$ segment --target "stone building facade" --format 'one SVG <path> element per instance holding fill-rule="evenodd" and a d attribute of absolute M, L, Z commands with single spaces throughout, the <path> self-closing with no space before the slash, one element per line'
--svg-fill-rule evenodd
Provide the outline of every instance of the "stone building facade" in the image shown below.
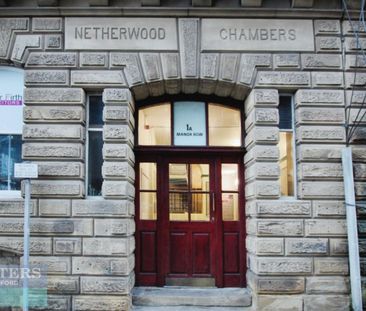
<path fill-rule="evenodd" d="M 245 175 L 246 287 L 251 290 L 253 310 L 347 310 L 350 306 L 350 290 L 341 152 L 346 140 L 345 121 L 345 106 L 353 104 L 349 117 L 352 123 L 363 101 L 366 75 L 364 60 L 356 55 L 359 51 L 349 23 L 343 16 L 341 7 L 334 2 L 313 7 L 313 1 L 292 1 L 289 8 L 271 8 L 271 4 L 261 5 L 261 1 L 242 1 L 230 10 L 216 6 L 210 1 L 193 1 L 193 7 L 156 7 L 161 1 L 142 1 L 143 8 L 125 7 L 119 2 L 114 6 L 106 1 L 87 1 L 87 6 L 72 7 L 59 1 L 39 1 L 30 8 L 0 1 L 4 6 L 0 8 L 0 68 L 15 66 L 24 70 L 24 118 L 22 159 L 39 164 L 39 178 L 32 181 L 31 234 L 31 262 L 48 265 L 49 310 L 129 310 L 131 306 L 131 292 L 135 284 L 135 185 L 136 103 L 151 98 L 184 94 L 188 97 L 197 94 L 241 101 L 245 121 L 242 125 Z M 91 22 L 82 23 L 84 18 L 102 19 L 105 26 L 114 18 L 134 18 L 128 22 L 131 27 L 140 19 L 153 18 L 164 26 L 166 18 L 176 26 L 176 36 L 158 45 L 105 47 L 96 39 L 86 47 L 72 40 L 71 26 L 87 27 Z M 276 27 L 292 28 L 292 23 L 308 23 L 309 33 L 299 35 L 295 41 L 300 45 L 293 48 L 291 40 L 284 41 L 278 48 L 242 46 L 238 38 L 226 45 L 210 33 L 218 25 L 218 30 L 230 29 L 220 37 L 229 36 L 233 26 L 254 18 L 264 25 L 266 18 L 270 24 L 283 19 Z M 85 188 L 87 166 L 86 127 L 87 94 L 100 93 L 103 99 L 103 135 L 102 196 L 98 199 L 88 197 Z M 279 94 L 290 94 L 293 99 L 296 147 L 296 195 L 291 198 L 282 198 L 280 189 L 279 138 Z M 0 197 L 0 250 L 22 255 L 23 199 Z M 354 160 L 355 188 L 358 201 L 366 197 L 366 148 L 358 141 L 366 136 L 362 129 L 355 132 L 351 142 Z M 360 235 L 366 233 L 363 219 L 359 223 Z M 361 255 L 366 251 L 361 240 Z M 362 31 L 361 44 L 366 40 Z"/>

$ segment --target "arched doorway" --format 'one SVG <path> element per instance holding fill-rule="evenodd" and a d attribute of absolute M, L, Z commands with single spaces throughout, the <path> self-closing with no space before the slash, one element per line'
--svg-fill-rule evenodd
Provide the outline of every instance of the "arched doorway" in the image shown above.
<path fill-rule="evenodd" d="M 138 106 L 136 117 L 138 132 L 135 151 L 136 157 L 136 257 L 136 285 L 141 286 L 185 285 L 198 286 L 239 287 L 245 286 L 245 236 L 243 143 L 242 130 L 242 111 L 238 105 L 223 105 L 216 102 L 204 100 L 173 100 Z"/>

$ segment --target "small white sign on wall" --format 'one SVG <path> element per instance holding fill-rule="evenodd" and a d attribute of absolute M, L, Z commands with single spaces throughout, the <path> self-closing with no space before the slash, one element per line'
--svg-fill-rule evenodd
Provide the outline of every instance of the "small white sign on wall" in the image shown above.
<path fill-rule="evenodd" d="M 185 102 L 174 102 L 174 145 L 179 146 L 206 146 L 206 119 L 205 102 Z"/>
<path fill-rule="evenodd" d="M 38 178 L 38 164 L 30 163 L 15 163 L 14 166 L 14 177 L 20 179 L 34 178 Z"/>

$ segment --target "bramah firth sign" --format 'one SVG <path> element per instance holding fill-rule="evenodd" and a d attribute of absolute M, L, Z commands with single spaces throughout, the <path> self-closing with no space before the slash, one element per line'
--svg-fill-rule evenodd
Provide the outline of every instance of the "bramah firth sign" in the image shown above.
<path fill-rule="evenodd" d="M 65 25 L 65 48 L 71 50 L 178 50 L 178 42 L 177 19 L 171 18 L 66 18 Z M 314 36 L 312 20 L 237 19 L 201 19 L 201 51 L 314 51 Z"/>

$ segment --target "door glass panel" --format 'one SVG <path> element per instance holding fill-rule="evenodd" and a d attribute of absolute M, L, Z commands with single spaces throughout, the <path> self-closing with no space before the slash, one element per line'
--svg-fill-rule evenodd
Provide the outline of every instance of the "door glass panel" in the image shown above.
<path fill-rule="evenodd" d="M 294 178 L 293 174 L 294 170 L 293 155 L 293 132 L 280 132 L 279 140 L 280 160 L 280 169 L 281 175 L 280 173 L 281 195 L 284 196 L 294 196 Z"/>
<path fill-rule="evenodd" d="M 182 193 L 170 193 L 169 196 L 169 211 L 170 217 L 169 217 L 171 221 L 188 221 L 189 219 L 189 194 L 188 192 L 184 192 Z"/>
<path fill-rule="evenodd" d="M 191 218 L 192 221 L 209 221 L 210 202 L 210 198 L 208 193 L 192 193 L 191 196 L 192 203 Z"/>
<path fill-rule="evenodd" d="M 209 191 L 209 164 L 192 164 L 190 165 L 191 169 L 191 190 L 194 191 Z"/>
<path fill-rule="evenodd" d="M 169 164 L 169 190 L 172 191 L 188 191 L 188 165 L 186 164 Z"/>
<path fill-rule="evenodd" d="M 222 190 L 225 191 L 237 191 L 239 182 L 238 177 L 238 165 L 236 164 L 222 164 Z"/>
<path fill-rule="evenodd" d="M 157 218 L 157 202 L 156 193 L 154 192 L 140 192 L 140 219 L 145 220 L 156 220 Z"/>
<path fill-rule="evenodd" d="M 143 190 L 156 190 L 156 182 L 157 178 L 156 169 L 156 163 L 150 162 L 143 162 L 145 163 L 140 163 L 140 171 L 139 176 L 140 174 L 140 189 Z"/>
<path fill-rule="evenodd" d="M 139 122 L 138 131 L 139 131 L 138 138 L 138 145 L 171 145 L 171 122 L 170 103 L 165 103 L 163 104 L 157 105 L 150 107 L 140 109 L 138 118 Z"/>
<path fill-rule="evenodd" d="M 222 193 L 222 216 L 224 221 L 238 221 L 239 219 L 239 215 L 238 210 L 239 212 L 238 205 L 238 194 L 236 193 Z"/>
<path fill-rule="evenodd" d="M 216 104 L 211 104 L 211 102 L 208 106 L 208 113 L 209 119 L 208 123 L 209 129 L 209 146 L 241 146 L 241 121 L 240 110 L 226 107 Z"/>

